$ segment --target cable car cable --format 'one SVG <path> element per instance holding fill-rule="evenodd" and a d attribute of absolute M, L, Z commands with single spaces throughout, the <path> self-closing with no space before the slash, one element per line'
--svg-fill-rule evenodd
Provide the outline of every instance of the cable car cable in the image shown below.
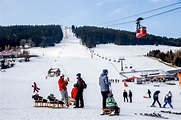
<path fill-rule="evenodd" d="M 176 10 L 181 8 L 181 7 L 178 7 L 164 12 L 163 12 L 150 16 L 144 18 L 142 19 L 147 19 L 153 17 L 163 14 Z"/>
<path fill-rule="evenodd" d="M 99 24 L 100 25 L 102 25 L 114 22 L 122 20 L 133 17 L 144 14 L 148 13 L 159 10 L 165 8 L 176 5 L 176 4 L 180 4 L 181 2 L 179 2 L 172 4 L 168 5 L 158 8 L 154 9 L 144 12 L 133 15 L 126 17 L 114 20 L 107 22 Z"/>
<path fill-rule="evenodd" d="M 181 7 L 178 7 L 176 8 L 162 12 L 157 14 L 153 15 L 143 18 L 143 20 L 146 19 L 148 19 L 152 17 L 159 16 L 159 15 L 167 13 L 173 11 L 180 9 L 181 9 Z M 135 20 L 133 21 L 131 21 L 119 23 L 108 25 L 107 24 L 108 28 L 110 26 L 114 26 L 124 24 L 132 23 L 133 22 L 137 22 Z"/>

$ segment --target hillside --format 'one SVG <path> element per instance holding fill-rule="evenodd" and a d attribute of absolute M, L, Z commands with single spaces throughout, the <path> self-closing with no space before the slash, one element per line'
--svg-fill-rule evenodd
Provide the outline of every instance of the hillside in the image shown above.
<path fill-rule="evenodd" d="M 13 119 L 16 120 L 45 120 L 49 119 L 58 120 L 62 119 L 67 120 L 116 120 L 122 119 L 127 120 L 133 120 L 137 119 L 142 120 L 152 120 L 154 117 L 135 115 L 135 113 L 145 112 L 149 113 L 154 111 L 158 112 L 164 108 L 155 108 L 149 107 L 153 101 L 152 99 L 144 99 L 142 95 L 146 95 L 148 87 L 153 92 L 159 89 L 161 92 L 159 96 L 160 97 L 160 101 L 163 105 L 163 99 L 166 93 L 170 90 L 173 94 L 173 103 L 174 111 L 181 111 L 181 103 L 180 105 L 181 98 L 179 94 L 181 90 L 177 81 L 173 81 L 177 84 L 172 87 L 161 82 L 159 87 L 154 87 L 154 84 L 159 84 L 159 83 L 154 83 L 139 85 L 133 83 L 129 83 L 127 88 L 123 87 L 123 83 L 112 83 L 111 87 L 116 101 L 121 109 L 120 116 L 100 116 L 101 110 L 101 102 L 102 100 L 98 83 L 99 76 L 104 68 L 108 69 L 109 73 L 108 75 L 110 79 L 117 79 L 121 80 L 125 78 L 117 73 L 120 69 L 120 63 L 112 61 L 123 57 L 126 58 L 123 65 L 132 66 L 132 69 L 138 70 L 149 69 L 160 69 L 167 70 L 176 69 L 160 63 L 156 60 L 150 59 L 144 56 L 149 50 L 158 49 L 165 51 L 172 49 L 173 51 L 179 49 L 179 47 L 145 45 L 127 46 L 119 46 L 112 44 L 99 45 L 93 49 L 95 53 L 100 55 L 101 57 L 95 55 L 91 58 L 91 50 L 80 44 L 80 40 L 75 37 L 69 29 L 67 31 L 68 38 L 63 39 L 61 43 L 57 44 L 53 47 L 43 48 L 36 47 L 30 49 L 30 53 L 39 55 L 39 57 L 31 58 L 29 62 L 20 63 L 16 61 L 16 65 L 12 68 L 0 73 L 0 119 L 9 120 Z M 45 79 L 47 72 L 52 67 L 58 67 L 65 76 L 70 78 L 70 81 L 68 85 L 68 91 L 69 95 L 74 83 L 76 82 L 76 75 L 79 71 L 86 82 L 88 86 L 84 93 L 85 108 L 81 109 L 75 109 L 71 107 L 59 109 L 43 108 L 37 108 L 33 107 L 34 103 L 31 97 L 33 93 L 31 86 L 34 80 L 40 88 L 39 94 L 45 98 L 50 94 L 54 94 L 58 98 L 60 98 L 60 94 L 58 90 L 58 77 L 49 77 Z M 124 89 L 128 91 L 130 89 L 133 93 L 133 103 L 124 103 L 123 100 L 122 93 Z M 167 116 L 172 120 L 180 120 L 180 115 L 175 115 L 163 113 L 162 115 Z M 132 73 L 127 75 L 128 77 L 139 74 Z M 111 59 L 111 61 L 104 59 L 102 57 L 106 57 Z M 163 110 L 173 110 L 168 107 Z M 128 69 L 123 69 L 126 71 L 130 71 L 129 67 Z"/>

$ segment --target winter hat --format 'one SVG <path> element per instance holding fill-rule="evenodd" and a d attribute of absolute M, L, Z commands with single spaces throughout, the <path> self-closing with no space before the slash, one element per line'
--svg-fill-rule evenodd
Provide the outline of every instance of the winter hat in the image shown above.
<path fill-rule="evenodd" d="M 103 69 L 103 73 L 107 73 L 109 71 L 107 69 Z"/>
<path fill-rule="evenodd" d="M 113 95 L 114 94 L 110 93 L 109 92 L 108 97 L 113 97 Z"/>
<path fill-rule="evenodd" d="M 61 77 L 64 77 L 64 74 L 62 74 Z"/>
<path fill-rule="evenodd" d="M 72 86 L 77 87 L 77 83 L 76 83 Z"/>
<path fill-rule="evenodd" d="M 82 75 L 79 73 L 78 72 L 76 76 L 79 77 Z"/>

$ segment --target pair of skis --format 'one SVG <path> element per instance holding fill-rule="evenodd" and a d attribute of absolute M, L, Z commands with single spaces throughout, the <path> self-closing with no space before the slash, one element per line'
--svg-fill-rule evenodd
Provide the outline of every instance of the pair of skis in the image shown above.
<path fill-rule="evenodd" d="M 159 112 L 172 114 L 181 115 L 181 112 L 178 112 L 174 111 L 176 112 L 172 111 L 168 111 L 162 110 Z"/>
<path fill-rule="evenodd" d="M 168 117 L 164 116 L 159 113 L 152 112 L 154 113 L 139 113 L 139 115 L 144 116 L 148 116 L 158 118 L 168 119 Z M 134 114 L 137 115 L 137 113 Z"/>

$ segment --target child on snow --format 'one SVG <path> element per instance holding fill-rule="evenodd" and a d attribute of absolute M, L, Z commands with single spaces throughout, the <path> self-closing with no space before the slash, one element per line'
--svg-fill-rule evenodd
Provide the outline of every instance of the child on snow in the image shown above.
<path fill-rule="evenodd" d="M 72 102 L 75 104 L 76 104 L 76 98 L 78 91 L 77 84 L 75 82 L 74 87 L 73 89 L 72 87 L 71 93 L 71 97 L 69 97 L 69 103 Z"/>
<path fill-rule="evenodd" d="M 113 95 L 114 94 L 110 93 L 109 92 L 108 97 L 106 100 L 106 107 L 109 109 L 115 109 L 115 115 L 119 115 L 119 108 L 117 104 L 117 103 L 113 97 Z"/>
<path fill-rule="evenodd" d="M 32 86 L 33 87 L 33 91 L 35 94 L 35 90 L 37 92 L 39 92 L 40 88 L 38 88 L 36 82 L 34 82 Z"/>
<path fill-rule="evenodd" d="M 169 90 L 168 95 L 167 93 L 164 99 L 165 104 L 163 106 L 164 109 L 167 104 L 168 103 L 173 110 L 173 107 L 171 103 L 172 102 L 171 98 L 172 100 L 172 94 Z"/>

